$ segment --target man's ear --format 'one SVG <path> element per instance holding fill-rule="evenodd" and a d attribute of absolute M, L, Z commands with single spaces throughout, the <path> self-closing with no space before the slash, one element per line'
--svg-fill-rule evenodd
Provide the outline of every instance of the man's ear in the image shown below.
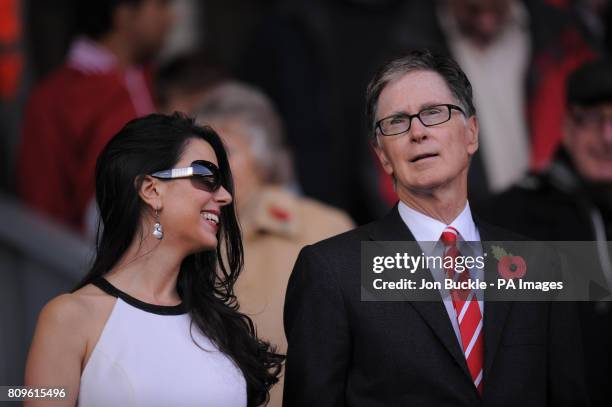
<path fill-rule="evenodd" d="M 372 146 L 375 152 L 378 157 L 383 168 L 388 175 L 393 175 L 393 169 L 391 164 L 387 156 L 380 143 L 380 141 L 378 138 L 372 141 Z"/>
<path fill-rule="evenodd" d="M 467 151 L 470 156 L 475 154 L 479 147 L 479 124 L 477 119 L 475 115 L 474 115 L 467 119 L 466 126 L 467 130 L 466 134 L 467 142 Z"/>
<path fill-rule="evenodd" d="M 138 193 L 141 199 L 148 205 L 155 210 L 160 210 L 162 206 L 163 184 L 157 179 L 148 175 L 144 175 L 141 179 L 134 180 L 137 187 L 140 180 L 140 185 L 138 189 Z"/>

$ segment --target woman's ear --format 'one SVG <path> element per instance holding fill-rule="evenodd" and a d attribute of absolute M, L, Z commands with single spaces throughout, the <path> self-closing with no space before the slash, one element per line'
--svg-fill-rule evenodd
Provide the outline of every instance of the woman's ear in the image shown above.
<path fill-rule="evenodd" d="M 140 187 L 139 185 L 138 193 L 141 199 L 148 205 L 155 210 L 159 210 L 162 209 L 162 204 L 163 186 L 161 182 L 157 179 L 148 175 L 144 175 L 141 179 L 136 179 L 135 183 L 137 187 L 140 180 Z"/>

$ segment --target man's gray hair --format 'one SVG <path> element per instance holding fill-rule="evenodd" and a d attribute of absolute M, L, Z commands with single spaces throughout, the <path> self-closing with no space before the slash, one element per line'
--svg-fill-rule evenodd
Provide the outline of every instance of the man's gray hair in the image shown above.
<path fill-rule="evenodd" d="M 441 75 L 453 95 L 465 110 L 467 117 L 473 116 L 476 112 L 473 103 L 472 87 L 467 77 L 456 62 L 451 58 L 440 55 L 434 54 L 426 50 L 411 51 L 412 52 L 405 56 L 387 63 L 379 69 L 367 87 L 366 96 L 366 115 L 368 131 L 374 141 L 376 137 L 376 114 L 379 96 L 388 83 L 400 78 L 409 72 L 420 71 L 432 71 Z"/>
<path fill-rule="evenodd" d="M 213 121 L 227 120 L 238 123 L 246 130 L 247 141 L 255 159 L 256 163 L 262 174 L 264 183 L 290 185 L 294 180 L 292 160 L 289 149 L 285 143 L 285 135 L 282 121 L 273 103 L 264 93 L 253 87 L 237 81 L 227 81 L 216 86 L 206 95 L 201 105 L 193 113 L 201 124 Z"/>

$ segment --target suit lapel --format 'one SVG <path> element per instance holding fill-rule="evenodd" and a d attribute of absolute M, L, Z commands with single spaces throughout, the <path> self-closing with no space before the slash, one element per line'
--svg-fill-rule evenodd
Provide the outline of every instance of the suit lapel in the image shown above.
<path fill-rule="evenodd" d="M 491 368 L 500 343 L 507 316 L 511 307 L 511 302 L 487 301 L 488 296 L 485 290 L 484 325 L 484 338 L 485 344 L 484 369 L 483 376 L 486 380 L 487 375 Z M 483 246 L 483 250 L 487 253 L 492 254 L 488 243 L 496 241 L 504 240 L 503 232 L 479 220 L 477 223 Z M 497 260 L 488 255 L 485 261 L 485 280 L 493 280 L 497 278 Z"/>
<path fill-rule="evenodd" d="M 442 344 L 449 352 L 468 377 L 471 377 L 467 365 L 463 351 L 460 346 L 452 326 L 447 312 L 440 297 L 439 301 L 426 302 L 424 301 L 412 301 L 408 303 L 417 311 L 439 339 Z M 415 241 L 414 237 L 399 215 L 397 204 L 387 215 L 378 222 L 376 222 L 370 234 L 370 238 L 374 241 Z M 432 273 L 427 273 L 426 278 L 433 281 Z"/>

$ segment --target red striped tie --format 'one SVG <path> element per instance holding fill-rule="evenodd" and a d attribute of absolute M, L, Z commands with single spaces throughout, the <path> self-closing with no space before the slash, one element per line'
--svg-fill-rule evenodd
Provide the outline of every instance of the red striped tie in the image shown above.
<path fill-rule="evenodd" d="M 475 293 L 470 290 L 451 290 L 451 296 L 456 313 L 461 337 L 462 346 L 470 374 L 478 392 L 482 395 L 482 386 L 484 347 L 483 321 L 481 311 Z M 458 234 L 458 230 L 448 225 L 440 237 L 445 247 L 445 257 L 448 256 L 455 258 L 460 255 L 456 245 Z M 448 278 L 452 278 L 457 281 L 469 281 L 469 271 L 466 270 L 460 273 L 455 271 L 454 262 L 452 267 L 445 269 Z"/>

